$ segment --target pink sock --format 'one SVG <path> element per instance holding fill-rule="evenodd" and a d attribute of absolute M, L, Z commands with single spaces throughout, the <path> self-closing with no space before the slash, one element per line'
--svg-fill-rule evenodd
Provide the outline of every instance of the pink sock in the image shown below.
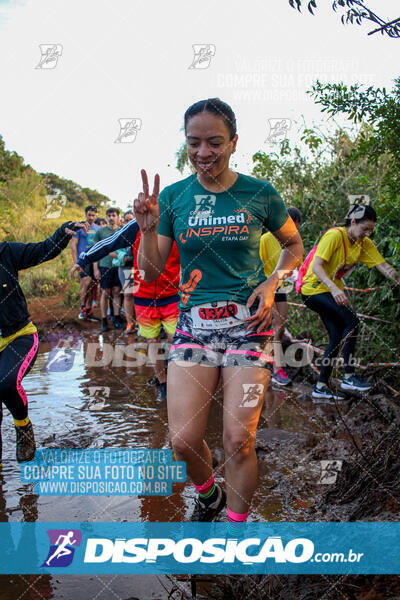
<path fill-rule="evenodd" d="M 247 519 L 249 514 L 249 510 L 245 513 L 236 513 L 232 511 L 229 507 L 227 507 L 228 519 L 229 522 L 245 522 Z"/>
<path fill-rule="evenodd" d="M 203 484 L 199 485 L 193 484 L 198 493 L 204 495 L 211 489 L 214 484 L 214 476 L 212 473 L 210 480 Z"/>

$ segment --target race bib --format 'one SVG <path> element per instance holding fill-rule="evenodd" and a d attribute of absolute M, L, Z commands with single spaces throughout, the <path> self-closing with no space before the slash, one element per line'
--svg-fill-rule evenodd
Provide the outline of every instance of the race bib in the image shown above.
<path fill-rule="evenodd" d="M 245 305 L 227 301 L 220 301 L 211 303 L 199 305 L 191 308 L 191 315 L 193 322 L 193 327 L 201 329 L 221 329 L 230 327 L 241 324 L 246 318 L 250 316 L 250 311 Z"/>

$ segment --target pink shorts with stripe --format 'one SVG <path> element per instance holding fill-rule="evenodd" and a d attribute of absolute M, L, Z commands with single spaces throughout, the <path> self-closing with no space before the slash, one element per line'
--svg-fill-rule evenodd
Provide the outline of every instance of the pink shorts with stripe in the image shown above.
<path fill-rule="evenodd" d="M 273 364 L 273 330 L 268 330 L 257 333 L 253 330 L 247 331 L 248 322 L 239 324 L 235 326 L 218 330 L 194 328 L 190 311 L 181 311 L 179 317 L 174 338 L 170 350 L 169 361 L 188 362 L 211 367 L 221 367 L 236 366 L 251 367 L 258 366 L 272 370 Z"/>

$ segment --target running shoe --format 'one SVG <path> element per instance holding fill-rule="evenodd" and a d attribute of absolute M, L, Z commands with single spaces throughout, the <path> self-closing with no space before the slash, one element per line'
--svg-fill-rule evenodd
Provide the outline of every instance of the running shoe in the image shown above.
<path fill-rule="evenodd" d="M 329 387 L 325 385 L 324 386 L 319 388 L 315 386 L 312 393 L 312 398 L 317 399 L 325 399 L 332 400 L 335 398 L 338 400 L 344 400 L 345 396 L 341 393 L 338 391 L 331 391 Z"/>
<path fill-rule="evenodd" d="M 86 318 L 88 321 L 95 322 L 100 322 L 100 318 L 96 317 L 93 313 L 91 309 L 86 309 Z"/>
<path fill-rule="evenodd" d="M 292 381 L 285 372 L 282 368 L 272 374 L 271 378 L 274 383 L 278 385 L 284 386 L 289 385 L 293 382 Z"/>
<path fill-rule="evenodd" d="M 128 323 L 125 330 L 125 333 L 134 333 L 136 329 L 135 323 L 131 322 L 133 323 Z"/>
<path fill-rule="evenodd" d="M 79 314 L 78 318 L 81 320 L 86 320 L 87 316 L 86 315 L 86 310 L 84 307 Z"/>
<path fill-rule="evenodd" d="M 157 399 L 160 401 L 165 400 L 166 400 L 167 396 L 167 385 L 164 381 L 164 383 L 160 383 L 160 385 Z"/>
<path fill-rule="evenodd" d="M 16 457 L 18 462 L 30 461 L 34 459 L 36 447 L 33 428 L 32 423 L 29 421 L 27 425 L 20 427 L 15 427 L 16 431 Z"/>
<path fill-rule="evenodd" d="M 340 385 L 341 389 L 351 391 L 368 391 L 372 386 L 372 384 L 353 374 L 349 378 L 345 378 L 341 381 Z"/>
<path fill-rule="evenodd" d="M 195 506 L 192 514 L 189 521 L 196 522 L 209 522 L 213 521 L 218 514 L 222 511 L 226 504 L 226 494 L 224 490 L 216 483 L 216 487 L 218 491 L 218 496 L 216 501 L 207 507 L 198 497 L 195 501 Z"/>
<path fill-rule="evenodd" d="M 103 319 L 105 320 L 102 320 L 100 331 L 103 332 L 105 332 L 109 330 L 109 327 L 107 319 Z"/>

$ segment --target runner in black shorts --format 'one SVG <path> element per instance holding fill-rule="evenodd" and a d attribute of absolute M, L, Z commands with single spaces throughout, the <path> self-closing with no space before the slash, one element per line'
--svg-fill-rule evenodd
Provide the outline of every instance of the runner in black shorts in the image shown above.
<path fill-rule="evenodd" d="M 32 367 L 37 357 L 39 342 L 36 327 L 30 320 L 26 301 L 18 281 L 18 274 L 20 270 L 29 268 L 54 258 L 60 254 L 76 231 L 86 227 L 81 223 L 66 222 L 51 237 L 39 243 L 0 242 L 0 428 L 2 419 L 2 403 L 4 403 L 13 417 L 16 430 L 16 455 L 19 462 L 33 460 L 35 452 L 35 442 L 33 428 L 28 416 L 28 403 L 26 393 L 22 385 L 22 380 Z M 1 429 L 0 431 L 0 467 L 1 465 Z"/>
<path fill-rule="evenodd" d="M 85 208 L 85 215 L 88 231 L 84 229 L 79 230 L 73 237 L 71 243 L 71 251 L 74 265 L 76 263 L 79 256 L 82 252 L 86 252 L 89 247 L 93 244 L 94 235 L 100 227 L 95 222 L 98 209 L 94 206 L 90 205 Z M 94 287 L 97 285 L 94 278 L 93 266 L 92 265 L 80 273 L 80 289 L 81 307 L 79 315 L 79 319 L 95 322 L 100 320 L 92 313 L 92 299 Z"/>
<path fill-rule="evenodd" d="M 104 332 L 109 329 L 107 315 L 108 305 L 110 297 L 112 298 L 113 314 L 112 320 L 114 328 L 119 329 L 123 329 L 123 323 L 120 316 L 120 297 L 121 285 L 118 274 L 118 267 L 112 267 L 112 257 L 108 255 L 100 260 L 99 263 L 94 263 L 94 275 L 96 280 L 100 282 L 101 293 L 100 304 L 102 321 L 101 326 L 101 331 Z M 106 211 L 107 225 L 96 232 L 93 241 L 94 244 L 111 236 L 119 229 L 119 210 L 115 208 L 108 208 Z"/>
<path fill-rule="evenodd" d="M 321 369 L 319 379 L 312 393 L 313 399 L 344 399 L 344 394 L 331 387 L 330 378 L 339 353 L 343 355 L 345 375 L 339 387 L 345 391 L 367 392 L 373 385 L 355 374 L 354 354 L 358 331 L 359 319 L 351 306 L 345 292 L 342 277 L 349 274 L 359 261 L 370 268 L 375 267 L 386 277 L 400 285 L 400 274 L 385 260 L 369 237 L 373 230 L 377 220 L 376 212 L 371 206 L 354 205 L 346 216 L 344 226 L 330 228 L 321 238 L 302 282 L 301 293 L 306 307 L 319 314 L 329 336 L 329 342 L 322 358 L 318 362 Z"/>
<path fill-rule="evenodd" d="M 257 481 L 257 462 L 254 445 L 256 430 L 270 376 L 271 352 L 263 347 L 270 338 L 271 310 L 279 280 L 294 268 L 301 258 L 303 249 L 300 236 L 279 195 L 270 183 L 234 172 L 229 167 L 229 158 L 236 148 L 237 140 L 235 115 L 228 105 L 216 98 L 197 102 L 186 111 L 184 122 L 189 158 L 197 173 L 164 189 L 159 198 L 159 175 L 155 177 L 154 190 L 150 195 L 146 172 L 142 171 L 143 191 L 135 202 L 135 215 L 142 232 L 137 266 L 144 271 L 145 281 L 154 281 L 163 270 L 175 239 L 181 261 L 180 314 L 170 354 L 167 385 L 167 399 L 170 434 L 176 458 L 186 461 L 188 473 L 199 495 L 191 519 L 195 521 L 211 521 L 225 506 L 226 492 L 214 482 L 210 450 L 204 439 L 211 400 L 222 374 L 224 405 L 224 422 L 225 476 L 228 500 L 228 519 L 234 523 L 245 522 Z M 263 225 L 271 230 L 284 246 L 277 268 L 266 282 L 259 253 L 259 245 Z"/>

